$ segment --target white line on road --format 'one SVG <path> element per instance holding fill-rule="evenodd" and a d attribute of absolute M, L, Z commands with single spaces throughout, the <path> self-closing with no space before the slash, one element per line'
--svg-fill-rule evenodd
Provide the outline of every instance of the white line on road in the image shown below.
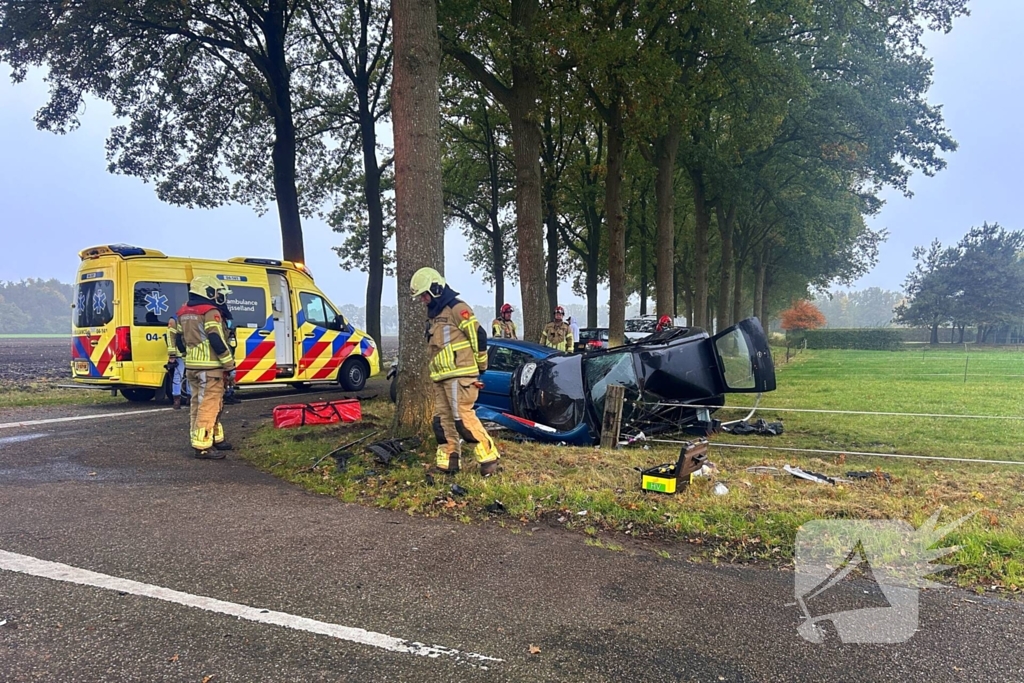
<path fill-rule="evenodd" d="M 140 410 L 119 412 L 79 416 L 26 421 L 6 423 L 0 423 L 0 429 L 23 427 L 65 422 L 98 419 L 133 415 L 145 413 L 158 412 L 173 410 L 168 406 L 167 408 L 156 408 Z"/>
<path fill-rule="evenodd" d="M 393 652 L 436 658 L 443 655 L 454 658 L 457 662 L 466 663 L 486 669 L 485 662 L 499 663 L 505 660 L 436 645 L 430 646 L 363 629 L 324 622 L 280 612 L 251 607 L 103 574 L 67 565 L 0 550 L 0 569 L 60 581 L 142 596 L 248 620 L 329 636 L 338 639 L 375 647 Z"/>

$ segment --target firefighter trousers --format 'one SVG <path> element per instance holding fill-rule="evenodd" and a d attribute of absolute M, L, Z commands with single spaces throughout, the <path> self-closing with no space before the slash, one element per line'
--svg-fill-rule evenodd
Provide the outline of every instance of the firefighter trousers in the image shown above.
<path fill-rule="evenodd" d="M 477 462 L 482 464 L 495 461 L 500 457 L 493 441 L 473 410 L 478 394 L 478 389 L 474 384 L 477 378 L 456 378 L 433 383 L 434 403 L 433 430 L 438 442 L 436 461 L 438 468 L 448 470 L 451 455 L 460 455 L 462 441 L 472 445 Z"/>
<path fill-rule="evenodd" d="M 221 372 L 213 373 L 209 371 L 188 369 L 186 373 L 192 393 L 190 408 L 190 437 L 192 447 L 203 452 L 213 447 L 214 443 L 224 442 L 224 432 L 220 420 L 225 390 L 225 381 Z"/>

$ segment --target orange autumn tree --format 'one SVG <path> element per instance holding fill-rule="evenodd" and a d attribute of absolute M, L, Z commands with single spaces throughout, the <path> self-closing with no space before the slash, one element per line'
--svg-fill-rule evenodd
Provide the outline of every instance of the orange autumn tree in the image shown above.
<path fill-rule="evenodd" d="M 826 322 L 824 314 L 808 300 L 798 300 L 788 309 L 781 313 L 781 327 L 788 332 L 816 329 L 824 326 Z"/>

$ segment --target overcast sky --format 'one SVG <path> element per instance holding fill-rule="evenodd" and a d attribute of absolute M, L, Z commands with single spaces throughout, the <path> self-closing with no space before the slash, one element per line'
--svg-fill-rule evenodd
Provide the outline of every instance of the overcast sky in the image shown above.
<path fill-rule="evenodd" d="M 160 203 L 151 187 L 132 177 L 109 175 L 105 169 L 104 141 L 113 121 L 105 104 L 92 102 L 83 114 L 81 128 L 63 137 L 36 130 L 31 117 L 44 102 L 46 89 L 39 73 L 29 83 L 10 85 L 8 68 L 0 64 L 0 232 L 4 237 L 0 258 L 0 281 L 39 277 L 72 281 L 78 264 L 77 252 L 84 247 L 119 242 L 155 248 L 170 254 L 222 259 L 238 255 L 280 257 L 280 237 L 275 210 L 260 218 L 248 207 L 232 206 L 211 210 L 189 210 Z M 970 17 L 958 21 L 950 35 L 930 34 L 925 41 L 936 68 L 929 101 L 943 105 L 944 119 L 961 147 L 948 157 L 948 168 L 933 178 L 917 176 L 911 181 L 912 199 L 887 191 L 886 205 L 871 227 L 889 229 L 890 239 L 882 246 L 880 264 L 854 286 L 898 289 L 912 265 L 912 248 L 938 238 L 949 245 L 982 221 L 998 222 L 1008 229 L 1024 229 L 1024 204 L 1019 166 L 1024 158 L 1021 111 L 1024 100 L 1020 31 L 1024 23 L 1024 0 L 973 0 Z M 342 270 L 331 247 L 342 242 L 323 222 L 306 220 L 304 224 L 306 260 L 321 288 L 338 304 L 364 303 L 365 275 Z M 462 234 L 451 230 L 446 237 L 446 269 L 449 281 L 472 303 L 486 304 L 494 295 L 466 265 Z M 385 281 L 384 304 L 395 303 L 396 282 Z M 508 300 L 519 305 L 518 288 L 507 286 Z M 560 294 L 564 301 L 576 300 L 564 284 Z"/>

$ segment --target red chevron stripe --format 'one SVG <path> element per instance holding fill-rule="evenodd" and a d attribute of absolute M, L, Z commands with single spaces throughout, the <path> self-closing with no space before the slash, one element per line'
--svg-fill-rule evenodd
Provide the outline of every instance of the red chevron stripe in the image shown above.
<path fill-rule="evenodd" d="M 325 350 L 331 346 L 331 341 L 317 341 L 310 349 L 300 360 L 300 370 L 307 368 L 321 356 Z"/>
<path fill-rule="evenodd" d="M 236 381 L 240 381 L 264 359 L 275 346 L 275 342 L 267 340 L 261 342 L 250 354 L 246 356 L 236 368 Z"/>
<path fill-rule="evenodd" d="M 265 382 L 270 381 L 276 379 L 277 371 L 277 366 L 275 365 L 265 372 L 259 377 L 257 378 L 256 382 Z"/>
<path fill-rule="evenodd" d="M 357 344 L 349 342 L 346 342 L 339 350 L 337 355 L 333 356 L 331 360 L 320 370 L 316 373 L 312 379 L 324 379 L 329 378 L 352 352 L 356 348 Z"/>
<path fill-rule="evenodd" d="M 113 344 L 115 343 L 117 337 L 112 337 L 103 351 L 100 358 L 95 364 L 100 375 L 104 375 L 106 370 L 114 358 Z"/>

